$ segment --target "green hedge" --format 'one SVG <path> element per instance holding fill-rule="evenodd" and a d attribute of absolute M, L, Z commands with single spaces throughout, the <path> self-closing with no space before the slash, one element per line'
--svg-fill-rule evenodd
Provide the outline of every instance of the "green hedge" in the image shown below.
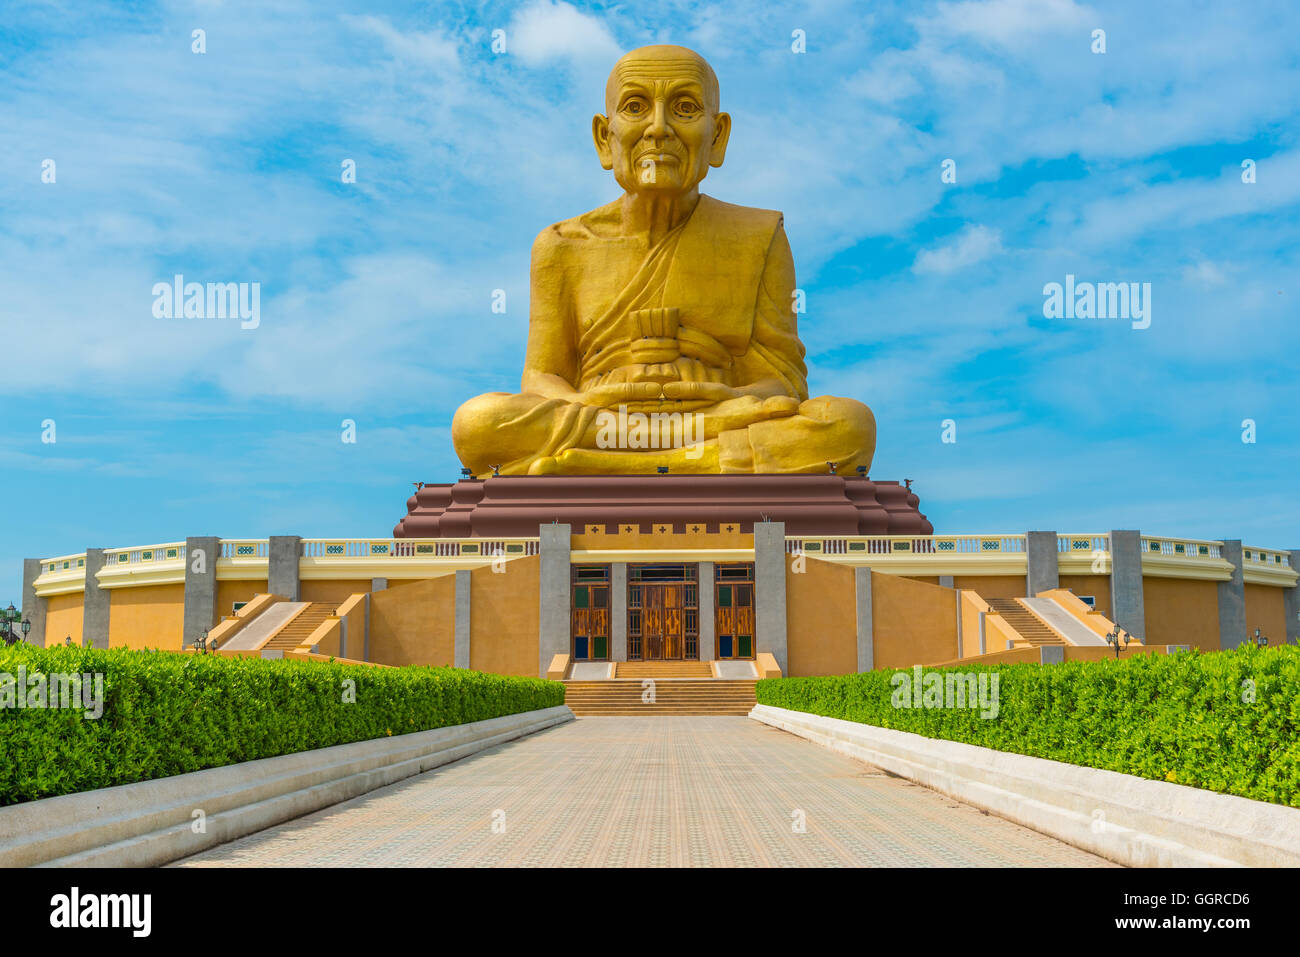
<path fill-rule="evenodd" d="M 1245 646 L 1230 652 L 1142 655 L 1124 659 L 1049 665 L 1019 664 L 930 669 L 926 671 L 999 674 L 999 713 L 995 719 L 980 719 L 978 709 L 893 707 L 893 670 L 833 677 L 767 679 L 757 682 L 758 703 L 1089 767 L 1111 770 L 1300 808 L 1300 648 Z"/>
<path fill-rule="evenodd" d="M 44 673 L 102 673 L 105 703 L 102 716 L 90 721 L 82 710 L 0 708 L 0 805 L 129 783 L 340 744 L 449 726 L 560 705 L 565 700 L 562 683 L 433 667 L 382 668 L 313 661 L 271 660 L 124 650 L 95 650 L 62 646 L 43 649 L 22 644 L 0 649 L 0 675 Z M 344 703 L 345 678 L 355 681 L 355 703 Z"/>

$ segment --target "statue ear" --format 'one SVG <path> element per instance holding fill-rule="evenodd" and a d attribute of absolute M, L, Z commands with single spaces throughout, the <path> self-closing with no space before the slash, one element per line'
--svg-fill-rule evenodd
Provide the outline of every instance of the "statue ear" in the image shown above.
<path fill-rule="evenodd" d="M 613 169 L 613 156 L 610 144 L 610 131 L 608 117 L 598 114 L 593 117 L 592 133 L 597 153 L 603 169 L 608 170 Z"/>
<path fill-rule="evenodd" d="M 714 119 L 714 135 L 710 150 L 709 163 L 711 167 L 720 167 L 723 163 L 731 129 L 731 118 L 728 113 L 719 112 Z"/>

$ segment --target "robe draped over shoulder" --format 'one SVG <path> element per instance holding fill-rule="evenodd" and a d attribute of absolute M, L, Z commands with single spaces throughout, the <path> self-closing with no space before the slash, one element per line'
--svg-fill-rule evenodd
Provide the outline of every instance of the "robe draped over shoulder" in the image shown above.
<path fill-rule="evenodd" d="M 643 333 L 635 320 L 637 310 L 675 308 L 681 317 L 677 337 L 682 355 L 722 374 L 713 379 L 740 387 L 759 378 L 777 377 L 792 397 L 807 398 L 806 371 L 793 308 L 793 265 L 779 212 L 731 205 L 702 194 L 691 216 L 648 251 L 633 275 L 605 310 L 596 315 L 579 313 L 574 316 L 581 367 L 576 388 L 588 388 L 609 372 L 636 364 L 630 347 Z M 589 235 L 579 242 L 600 243 L 600 239 Z"/>

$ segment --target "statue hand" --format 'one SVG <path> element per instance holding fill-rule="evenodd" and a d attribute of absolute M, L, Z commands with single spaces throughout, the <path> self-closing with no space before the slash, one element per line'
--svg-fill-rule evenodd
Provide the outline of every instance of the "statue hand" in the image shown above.
<path fill-rule="evenodd" d="M 621 405 L 628 405 L 641 402 L 652 401 L 659 398 L 662 390 L 658 382 L 609 382 L 594 387 L 578 395 L 577 400 L 586 406 L 616 410 Z"/>
<path fill-rule="evenodd" d="M 719 403 L 739 398 L 742 394 L 737 390 L 722 383 L 703 381 L 671 381 L 663 384 L 663 394 L 667 399 L 695 402 Z"/>
<path fill-rule="evenodd" d="M 704 412 L 704 429 L 706 438 L 713 438 L 720 432 L 746 428 L 753 423 L 793 415 L 798 411 L 800 400 L 794 397 L 781 395 L 762 398 L 742 393 L 737 397 L 720 403 Z"/>

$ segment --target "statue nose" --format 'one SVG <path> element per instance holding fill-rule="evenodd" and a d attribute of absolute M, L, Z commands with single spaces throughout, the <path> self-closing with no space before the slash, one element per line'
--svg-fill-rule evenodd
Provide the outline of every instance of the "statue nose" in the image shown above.
<path fill-rule="evenodd" d="M 666 121 L 666 105 L 664 101 L 658 99 L 654 105 L 651 122 L 648 132 L 652 137 L 661 138 L 668 136 L 672 131 Z"/>

